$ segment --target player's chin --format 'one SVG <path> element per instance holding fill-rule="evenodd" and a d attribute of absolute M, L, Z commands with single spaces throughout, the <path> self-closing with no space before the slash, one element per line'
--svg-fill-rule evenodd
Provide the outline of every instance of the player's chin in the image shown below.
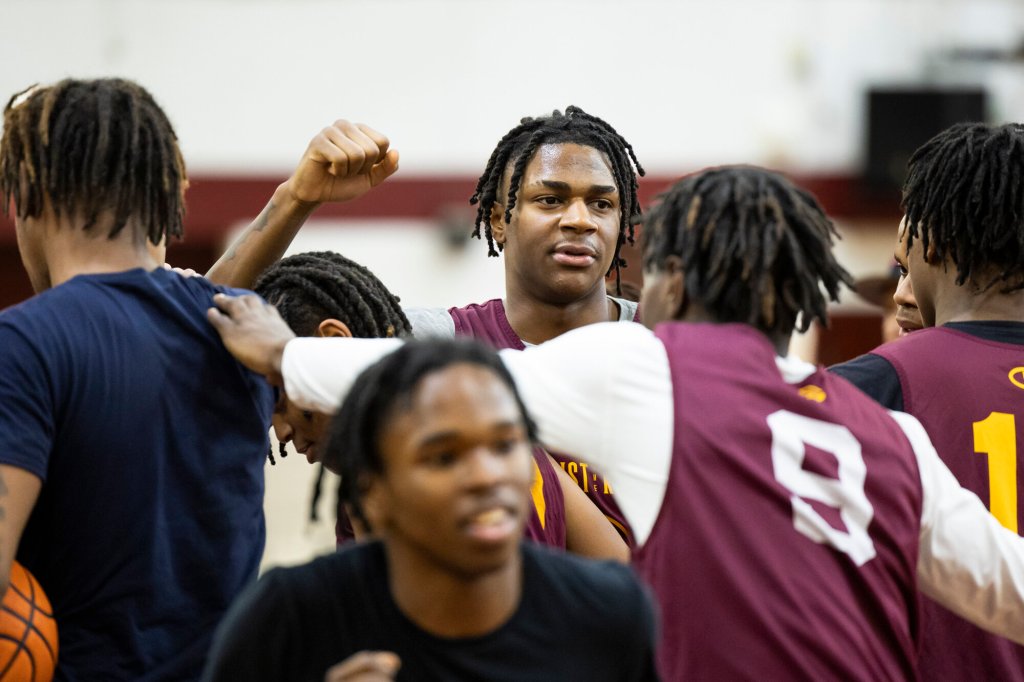
<path fill-rule="evenodd" d="M 485 545 L 474 543 L 464 547 L 455 563 L 460 573 L 467 577 L 478 577 L 499 571 L 508 567 L 509 563 L 514 561 L 519 552 L 524 530 L 520 528 L 513 536 L 499 543 L 489 543 Z"/>
<path fill-rule="evenodd" d="M 557 269 L 552 271 L 544 278 L 547 285 L 547 298 L 556 303 L 573 303 L 591 294 L 598 289 L 605 291 L 604 277 L 606 270 L 598 267 L 583 269 Z"/>

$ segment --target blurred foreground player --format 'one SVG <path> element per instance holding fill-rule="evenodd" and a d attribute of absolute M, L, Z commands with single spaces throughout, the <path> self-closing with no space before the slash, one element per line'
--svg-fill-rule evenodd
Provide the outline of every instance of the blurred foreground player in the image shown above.
<path fill-rule="evenodd" d="M 918 588 L 982 626 L 1024 642 L 1024 542 L 994 521 L 974 494 L 962 489 L 937 457 L 920 423 L 907 415 L 887 412 L 845 381 L 799 360 L 783 357 L 791 331 L 826 317 L 826 303 L 849 278 L 832 255 L 833 228 L 813 197 L 775 173 L 747 167 L 713 169 L 682 179 L 645 220 L 644 322 L 655 330 L 628 324 L 590 325 L 523 352 L 503 352 L 545 443 L 585 454 L 611 478 L 637 538 L 636 569 L 654 588 L 663 620 L 658 666 L 665 679 L 915 679 Z M 219 298 L 209 316 L 239 359 L 286 386 L 293 401 L 324 411 L 334 408 L 359 369 L 400 343 L 387 340 L 293 340 L 272 309 L 255 298 Z"/>
<path fill-rule="evenodd" d="M 323 459 L 341 472 L 345 502 L 376 538 L 298 567 L 272 570 L 235 605 L 220 630 L 206 670 L 205 680 L 322 680 L 331 666 L 350 668 L 380 659 L 360 652 L 392 652 L 400 662 L 398 680 L 654 680 L 654 619 L 651 604 L 629 569 L 613 562 L 592 563 L 521 541 L 530 512 L 533 429 L 509 375 L 495 351 L 473 341 L 413 341 L 364 372 L 334 420 Z M 355 679 L 334 671 L 327 679 Z M 377 669 L 393 670 L 394 659 Z"/>
<path fill-rule="evenodd" d="M 978 494 L 1001 524 L 1018 533 L 1021 528 L 1020 500 L 1024 500 L 1018 447 L 1024 442 L 1024 193 L 1019 183 L 1024 175 L 1024 125 L 960 124 L 937 135 L 916 151 L 909 162 L 903 202 L 906 215 L 898 231 L 896 255 L 907 271 L 925 328 L 902 341 L 833 368 L 887 407 L 904 410 L 920 419 L 947 465 L 963 486 Z M 934 603 L 926 602 L 923 614 L 921 672 L 926 679 L 1024 680 L 1024 647 L 987 634 Z"/>
<path fill-rule="evenodd" d="M 209 297 L 221 289 L 200 278 L 185 278 L 161 268 L 153 253 L 168 238 L 181 236 L 185 169 L 171 124 L 147 91 L 124 80 L 63 81 L 49 87 L 35 87 L 13 98 L 6 108 L 0 151 L 0 188 L 5 208 L 13 206 L 19 251 L 37 296 L 0 314 L 0 589 L 5 589 L 14 556 L 37 577 L 52 602 L 61 637 L 57 680 L 178 680 L 198 677 L 216 624 L 236 594 L 254 578 L 264 545 L 263 466 L 273 396 L 263 380 L 233 361 L 203 317 Z"/>
<path fill-rule="evenodd" d="M 277 308 L 294 333 L 301 336 L 374 338 L 410 336 L 411 328 L 397 297 L 367 268 L 332 251 L 299 254 L 283 259 L 267 270 L 256 283 L 256 292 Z M 534 474 L 531 486 L 532 512 L 525 529 L 527 538 L 589 557 L 628 561 L 628 548 L 604 518 L 599 510 L 540 447 L 534 450 Z M 281 390 L 273 421 L 275 432 L 281 443 L 291 442 L 311 463 L 321 461 L 321 450 L 327 438 L 327 415 L 305 410 L 292 404 L 285 391 Z M 353 538 L 356 534 L 343 507 L 339 507 L 337 535 L 339 543 Z"/>

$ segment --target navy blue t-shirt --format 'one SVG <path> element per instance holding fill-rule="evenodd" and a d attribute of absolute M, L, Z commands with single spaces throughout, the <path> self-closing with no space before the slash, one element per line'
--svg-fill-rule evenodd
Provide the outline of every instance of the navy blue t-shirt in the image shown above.
<path fill-rule="evenodd" d="M 135 270 L 109 274 L 78 276 L 0 314 L 0 462 L 27 470 L 43 479 L 43 487 L 21 541 L 17 558 L 39 579 L 55 610 L 60 639 L 58 679 L 186 679 L 198 676 L 215 627 L 234 597 L 255 578 L 265 539 L 263 511 L 263 470 L 273 399 L 267 383 L 235 362 L 204 315 L 214 293 L 224 290 L 200 278 L 184 278 L 172 272 Z"/>

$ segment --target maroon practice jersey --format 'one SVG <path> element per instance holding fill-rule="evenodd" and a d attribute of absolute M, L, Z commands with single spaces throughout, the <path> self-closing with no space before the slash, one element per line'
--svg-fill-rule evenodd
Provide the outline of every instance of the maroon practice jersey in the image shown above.
<path fill-rule="evenodd" d="M 502 300 L 493 299 L 481 304 L 473 304 L 460 308 L 452 308 L 448 310 L 454 322 L 456 335 L 476 338 L 486 342 L 498 349 L 524 350 L 527 346 L 512 328 L 506 316 Z M 632 532 L 621 511 L 615 502 L 612 489 L 606 480 L 585 462 L 574 456 L 551 451 L 551 455 L 601 511 L 620 534 L 629 546 L 633 546 Z"/>
<path fill-rule="evenodd" d="M 655 591 L 663 620 L 659 664 L 664 679 L 885 680 L 916 678 L 917 594 L 916 573 L 923 494 L 916 457 L 904 432 L 887 412 L 847 382 L 819 368 L 800 383 L 790 384 L 781 377 L 772 345 L 765 336 L 747 325 L 660 324 L 655 333 L 667 348 L 674 398 L 675 424 L 672 458 L 664 500 L 649 539 L 635 554 L 635 567 Z"/>
<path fill-rule="evenodd" d="M 1019 534 L 1021 518 L 1018 500 L 1024 500 L 1024 490 L 1018 470 L 1017 443 L 1024 444 L 1024 422 L 1015 420 L 1019 414 L 1024 421 L 1024 346 L 987 340 L 948 328 L 939 327 L 918 331 L 897 342 L 872 351 L 887 360 L 895 369 L 900 381 L 905 411 L 915 416 L 924 426 L 944 462 L 964 487 L 976 493 L 1003 525 Z M 920 666 L 923 679 L 964 680 L 1024 680 L 1024 647 L 982 630 L 930 600 L 924 598 Z"/>

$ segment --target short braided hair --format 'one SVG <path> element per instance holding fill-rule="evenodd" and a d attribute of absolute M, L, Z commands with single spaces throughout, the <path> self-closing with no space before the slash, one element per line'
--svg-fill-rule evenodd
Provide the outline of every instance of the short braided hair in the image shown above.
<path fill-rule="evenodd" d="M 324 251 L 301 253 L 282 259 L 264 271 L 255 284 L 254 291 L 275 306 L 294 333 L 301 336 L 313 336 L 322 320 L 333 318 L 345 323 L 356 338 L 367 338 L 412 336 L 411 325 L 400 305 L 400 300 L 367 268 L 335 252 Z M 310 515 L 312 521 L 317 520 L 317 506 L 322 492 L 323 470 L 322 465 L 313 488 Z M 344 517 L 339 488 L 338 518 Z M 286 455 L 285 443 L 279 443 L 279 453 L 282 458 Z M 271 464 L 275 463 L 272 451 L 267 454 Z"/>
<path fill-rule="evenodd" d="M 298 336 L 312 336 L 323 320 L 333 318 L 344 322 L 356 337 L 369 338 L 411 335 L 411 325 L 401 307 L 400 302 L 369 269 L 335 252 L 323 251 L 298 254 L 280 260 L 265 271 L 256 282 L 254 290 L 270 303 L 276 306 L 285 321 Z"/>
<path fill-rule="evenodd" d="M 788 335 L 795 329 L 805 332 L 814 318 L 827 324 L 827 302 L 837 299 L 841 283 L 852 287 L 852 277 L 837 262 L 831 250 L 837 231 L 813 196 L 776 172 L 749 166 L 729 166 L 709 169 L 683 178 L 668 190 L 645 218 L 644 266 L 661 268 L 670 254 L 681 258 L 687 297 L 695 301 L 720 322 L 739 322 L 748 324 L 773 337 Z"/>
<path fill-rule="evenodd" d="M 135 82 L 119 79 L 79 80 L 67 79 L 46 87 L 33 86 L 11 97 L 4 111 L 4 130 L 0 145 L 0 189 L 5 213 L 12 198 L 18 218 L 38 218 L 47 202 L 58 215 L 81 215 L 85 220 L 84 230 L 92 228 L 104 213 L 111 212 L 113 220 L 108 236 L 113 239 L 130 220 L 137 222 L 142 235 L 154 244 L 183 235 L 184 193 L 187 183 L 185 167 L 172 126 L 149 92 Z"/>
<path fill-rule="evenodd" d="M 908 174 L 903 191 L 903 206 L 906 215 L 907 249 L 919 237 L 925 254 L 931 249 L 939 260 L 950 258 L 957 268 L 957 285 L 971 279 L 984 290 L 999 284 L 1006 293 L 1024 288 L 1024 186 L 1020 183 L 1024 173 L 1024 125 L 1016 123 L 994 126 L 978 123 L 961 123 L 953 126 L 935 136 L 915 151 L 908 163 Z M 976 281 L 982 276 L 990 276 L 989 281 Z"/>
<path fill-rule="evenodd" d="M 503 245 L 494 242 L 490 221 L 493 206 L 498 202 L 503 178 L 509 172 L 509 188 L 505 203 L 504 221 L 509 224 L 517 199 L 517 195 L 525 169 L 539 147 L 545 144 L 574 143 L 594 148 L 607 155 L 621 200 L 620 231 L 610 271 L 615 271 L 617 280 L 620 268 L 626 265 L 620 254 L 623 244 L 634 242 L 634 224 L 641 211 L 639 203 L 637 175 L 643 176 L 645 172 L 637 160 L 631 145 L 609 124 L 575 106 L 569 106 L 564 114 L 556 110 L 549 115 L 536 118 L 526 117 L 500 140 L 492 153 L 469 202 L 478 207 L 472 236 L 481 238 L 481 226 L 487 242 L 489 256 L 497 256 Z"/>

